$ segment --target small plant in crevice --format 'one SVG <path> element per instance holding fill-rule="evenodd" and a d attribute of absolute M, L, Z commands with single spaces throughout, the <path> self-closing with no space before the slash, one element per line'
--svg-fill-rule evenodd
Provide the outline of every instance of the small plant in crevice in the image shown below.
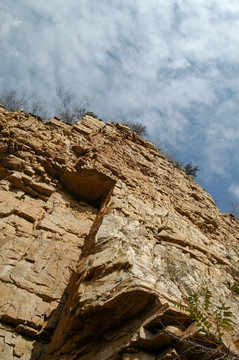
<path fill-rule="evenodd" d="M 199 172 L 199 167 L 197 165 L 195 166 L 194 167 L 190 161 L 188 164 L 184 166 L 184 169 L 187 175 L 192 175 L 190 176 L 196 177 L 197 175 L 198 170 Z"/>
<path fill-rule="evenodd" d="M 186 300 L 187 304 L 185 306 L 181 301 L 174 303 L 177 307 L 188 312 L 191 319 L 196 322 L 196 323 L 199 328 L 199 330 L 209 336 L 212 332 L 213 324 L 215 329 L 215 334 L 218 340 L 222 340 L 221 339 L 224 333 L 224 331 L 228 331 L 232 330 L 232 322 L 233 314 L 230 310 L 230 307 L 224 303 L 220 306 L 216 306 L 211 302 L 212 295 L 211 291 L 206 288 L 201 290 L 188 296 Z"/>
<path fill-rule="evenodd" d="M 131 132 L 133 132 L 137 134 L 138 136 L 143 137 L 146 135 L 146 125 L 145 127 L 142 123 L 138 122 L 136 123 L 129 121 L 124 121 L 123 124 L 126 125 L 130 128 Z"/>
<path fill-rule="evenodd" d="M 187 163 L 189 164 L 184 165 L 183 162 L 177 161 L 173 163 L 175 164 L 175 166 L 179 169 L 181 169 L 185 171 L 187 175 L 189 175 L 195 177 L 197 176 L 197 172 L 200 170 L 198 166 L 197 165 L 195 166 L 192 165 L 192 162 Z"/>
<path fill-rule="evenodd" d="M 239 281 L 237 281 L 231 286 L 231 290 L 238 295 L 239 295 Z"/>

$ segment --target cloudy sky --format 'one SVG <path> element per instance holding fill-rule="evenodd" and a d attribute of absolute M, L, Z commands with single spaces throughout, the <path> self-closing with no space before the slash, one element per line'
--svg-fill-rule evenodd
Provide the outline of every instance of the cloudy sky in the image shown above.
<path fill-rule="evenodd" d="M 200 170 L 196 179 L 212 196 L 221 210 L 226 212 L 230 207 L 228 201 L 239 201 L 239 118 L 239 0 L 233 0 L 53 0 L 0 0 L 1 9 L 0 16 L 0 89 L 19 89 L 23 87 L 37 91 L 47 104 L 50 115 L 54 115 L 56 104 L 55 86 L 62 85 L 72 89 L 79 98 L 86 96 L 90 99 L 90 110 L 104 119 L 114 119 L 140 122 L 147 126 L 149 138 L 166 144 L 176 155 L 179 160 L 199 166 Z"/>

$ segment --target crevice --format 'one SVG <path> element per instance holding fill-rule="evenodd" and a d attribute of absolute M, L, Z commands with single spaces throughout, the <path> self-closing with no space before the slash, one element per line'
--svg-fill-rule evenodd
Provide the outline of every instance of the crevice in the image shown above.
<path fill-rule="evenodd" d="M 100 226 L 102 223 L 104 216 L 105 215 L 111 211 L 113 204 L 111 201 L 112 196 L 116 182 L 115 182 L 104 201 L 93 223 L 88 237 L 84 247 L 82 257 L 88 256 L 95 243 L 95 238 Z"/>

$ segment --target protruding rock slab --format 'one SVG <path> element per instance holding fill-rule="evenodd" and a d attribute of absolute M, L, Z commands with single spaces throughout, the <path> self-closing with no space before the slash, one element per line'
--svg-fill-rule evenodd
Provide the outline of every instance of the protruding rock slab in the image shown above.
<path fill-rule="evenodd" d="M 99 207 L 105 199 L 115 183 L 113 179 L 101 173 L 94 169 L 89 169 L 83 168 L 75 172 L 65 172 L 60 178 L 61 183 L 62 183 L 68 192 L 77 198 Z"/>

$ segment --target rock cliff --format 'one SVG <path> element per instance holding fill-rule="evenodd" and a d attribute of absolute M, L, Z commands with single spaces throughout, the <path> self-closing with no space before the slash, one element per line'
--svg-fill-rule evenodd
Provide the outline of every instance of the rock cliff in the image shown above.
<path fill-rule="evenodd" d="M 22 111 L 9 112 L 1 106 L 0 111 L 0 286 L 0 358 L 8 360 L 18 359 L 25 360 L 105 360 L 216 359 L 224 348 L 230 348 L 231 354 L 238 352 L 239 338 L 239 291 L 234 291 L 239 279 L 239 223 L 234 217 L 220 212 L 209 194 L 189 176 L 160 154 L 155 146 L 132 133 L 127 126 L 109 123 L 87 116 L 73 125 L 63 123 L 56 118 L 43 122 L 33 116 Z M 225 333 L 219 346 L 212 335 L 201 334 L 187 313 L 175 307 L 175 302 L 180 301 L 184 302 L 188 295 L 206 287 L 211 290 L 214 306 L 226 303 L 233 313 L 233 330 Z"/>

